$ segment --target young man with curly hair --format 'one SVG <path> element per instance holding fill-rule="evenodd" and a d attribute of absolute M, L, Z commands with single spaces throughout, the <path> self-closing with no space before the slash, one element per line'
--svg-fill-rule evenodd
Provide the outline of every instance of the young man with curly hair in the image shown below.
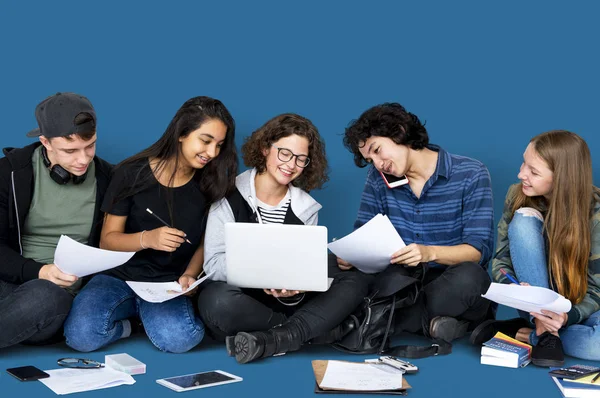
<path fill-rule="evenodd" d="M 488 314 L 489 301 L 480 297 L 489 287 L 490 279 L 485 269 L 492 255 L 493 241 L 493 202 L 490 176 L 485 166 L 477 160 L 448 153 L 438 146 L 429 143 L 428 133 L 418 117 L 397 103 L 386 103 L 369 108 L 345 130 L 344 145 L 353 153 L 355 164 L 359 167 L 370 165 L 354 229 L 360 227 L 379 213 L 387 215 L 407 246 L 398 250 L 390 257 L 390 266 L 376 278 L 387 278 L 394 272 L 419 279 L 422 283 L 422 292 L 416 304 L 399 310 L 395 318 L 398 323 L 396 329 L 411 332 L 422 332 L 436 339 L 451 341 L 464 335 L 468 330 L 485 320 Z M 395 177 L 407 177 L 409 183 L 393 188 L 387 187 L 383 174 Z M 349 269 L 353 266 L 342 259 L 337 259 L 340 269 Z"/>

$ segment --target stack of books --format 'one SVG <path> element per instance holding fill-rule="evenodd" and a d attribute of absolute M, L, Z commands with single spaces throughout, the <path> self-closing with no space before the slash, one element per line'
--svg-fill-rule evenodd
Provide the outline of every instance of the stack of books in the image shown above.
<path fill-rule="evenodd" d="M 600 367 L 587 365 L 573 365 L 567 368 L 552 369 L 550 372 L 553 380 L 562 392 L 563 396 L 567 398 L 576 397 L 600 397 Z"/>
<path fill-rule="evenodd" d="M 596 397 L 600 397 L 600 384 L 596 384 L 591 381 L 595 375 L 591 375 L 587 377 L 575 380 L 571 380 L 554 377 L 552 378 L 561 391 L 564 397 L 568 398 L 575 397 L 591 398 Z"/>
<path fill-rule="evenodd" d="M 498 332 L 493 338 L 483 344 L 481 351 L 481 364 L 516 368 L 523 367 L 529 364 L 531 360 L 531 352 L 532 346 L 512 338 L 502 333 Z"/>

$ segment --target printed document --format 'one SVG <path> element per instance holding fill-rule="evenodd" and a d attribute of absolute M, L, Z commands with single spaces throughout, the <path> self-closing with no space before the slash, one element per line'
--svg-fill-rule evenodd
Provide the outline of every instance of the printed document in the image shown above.
<path fill-rule="evenodd" d="M 95 273 L 114 268 L 127 262 L 136 252 L 122 252 L 105 250 L 85 245 L 80 243 L 65 235 L 61 235 L 57 246 L 55 250 L 54 261 L 56 265 L 62 272 L 80 277 L 83 277 Z"/>
<path fill-rule="evenodd" d="M 123 372 L 115 370 L 109 367 L 104 368 L 84 369 L 64 368 L 44 371 L 50 375 L 50 377 L 39 380 L 54 392 L 59 395 L 88 391 L 124 385 L 131 385 L 136 382 L 131 376 Z"/>
<path fill-rule="evenodd" d="M 338 257 L 348 262 L 361 271 L 367 273 L 376 273 L 382 271 L 389 266 L 392 254 L 406 246 L 404 242 L 386 215 L 378 214 L 358 229 L 343 238 L 334 241 L 328 244 L 328 248 Z"/>
<path fill-rule="evenodd" d="M 159 303 L 170 300 L 183 294 L 193 289 L 209 277 L 205 275 L 203 278 L 199 279 L 191 285 L 189 287 L 186 291 L 182 291 L 181 285 L 177 282 L 165 282 L 161 283 L 153 282 L 145 282 L 125 281 L 139 297 L 148 302 Z"/>
<path fill-rule="evenodd" d="M 542 308 L 543 309 L 559 313 L 568 312 L 571 308 L 571 302 L 563 296 L 549 289 L 533 286 L 525 286 L 513 284 L 491 283 L 488 290 L 482 297 L 506 306 L 518 309 L 523 311 L 541 313 Z"/>
<path fill-rule="evenodd" d="M 324 376 L 319 386 L 321 388 L 327 388 L 339 390 L 358 391 L 374 391 L 402 389 L 402 374 L 392 373 L 378 369 L 377 367 L 367 363 L 353 363 L 341 361 L 329 360 L 327 366 Z"/>

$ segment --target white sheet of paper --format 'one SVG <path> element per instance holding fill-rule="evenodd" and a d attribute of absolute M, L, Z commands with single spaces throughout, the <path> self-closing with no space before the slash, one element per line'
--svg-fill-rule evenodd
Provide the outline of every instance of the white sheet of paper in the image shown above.
<path fill-rule="evenodd" d="M 61 235 L 54 256 L 54 262 L 62 272 L 80 277 L 83 277 L 95 273 L 114 268 L 127 262 L 136 252 L 121 252 L 105 250 L 85 245 L 80 243 L 65 235 Z"/>
<path fill-rule="evenodd" d="M 209 277 L 205 276 L 192 284 L 186 291 L 182 291 L 181 287 L 178 282 L 164 282 L 160 283 L 154 282 L 145 282 L 125 281 L 139 297 L 148 302 L 159 303 L 170 300 L 183 294 L 187 291 L 194 288 Z"/>
<path fill-rule="evenodd" d="M 79 369 L 65 368 L 49 370 L 45 370 L 51 377 L 38 380 L 59 395 L 88 391 L 112 387 L 122 385 L 131 385 L 136 382 L 131 376 L 123 372 L 118 371 L 108 367 L 94 369 Z"/>
<path fill-rule="evenodd" d="M 533 286 L 524 286 L 513 284 L 491 283 L 488 291 L 481 296 L 497 303 L 524 311 L 541 313 L 542 309 L 553 311 L 559 313 L 568 312 L 571 308 L 571 302 L 563 296 L 549 289 Z"/>
<path fill-rule="evenodd" d="M 350 263 L 363 272 L 368 273 L 374 273 L 382 271 L 390 265 L 390 260 L 393 253 L 406 246 L 404 242 L 392 224 L 387 215 L 378 214 L 358 229 L 342 238 L 334 241 L 328 244 L 328 248 L 338 257 Z"/>
<path fill-rule="evenodd" d="M 322 388 L 329 388 L 356 391 L 370 391 L 402 389 L 402 374 L 397 374 L 389 373 L 367 363 L 352 363 L 340 361 L 335 361 L 329 360 L 322 382 L 318 385 Z"/>

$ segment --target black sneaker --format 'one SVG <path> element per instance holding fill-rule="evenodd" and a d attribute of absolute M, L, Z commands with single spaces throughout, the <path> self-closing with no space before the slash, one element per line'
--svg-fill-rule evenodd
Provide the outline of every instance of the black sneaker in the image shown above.
<path fill-rule="evenodd" d="M 462 337 L 466 335 L 469 325 L 469 321 L 463 320 L 459 320 L 455 318 L 446 316 L 438 316 L 431 319 L 429 333 L 432 338 L 439 339 L 449 342 Z"/>
<path fill-rule="evenodd" d="M 500 332 L 514 339 L 519 329 L 524 328 L 532 328 L 528 321 L 522 318 L 513 318 L 515 319 L 503 320 L 500 321 L 492 319 L 483 322 L 474 329 L 470 337 L 470 342 L 475 345 L 480 346 L 485 342 L 494 337 L 497 332 Z"/>
<path fill-rule="evenodd" d="M 131 317 L 133 318 L 128 318 L 131 328 L 131 336 L 139 334 L 146 334 L 144 325 L 143 324 L 141 320 L 137 317 Z"/>
<path fill-rule="evenodd" d="M 564 364 L 564 353 L 561 338 L 545 331 L 539 338 L 538 344 L 533 347 L 531 355 L 532 363 L 537 366 L 546 367 L 562 367 Z"/>
<path fill-rule="evenodd" d="M 227 336 L 225 339 L 226 349 L 228 356 L 234 356 L 235 354 L 235 336 Z"/>

